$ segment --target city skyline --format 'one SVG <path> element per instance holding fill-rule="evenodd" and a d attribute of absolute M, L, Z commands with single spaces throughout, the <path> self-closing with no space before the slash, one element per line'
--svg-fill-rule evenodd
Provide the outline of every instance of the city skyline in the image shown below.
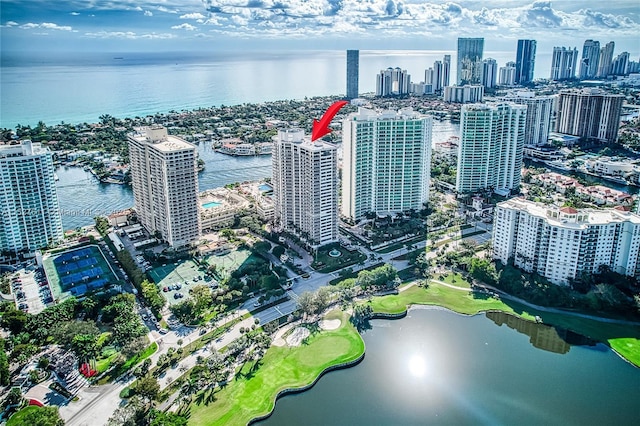
<path fill-rule="evenodd" d="M 616 49 L 630 51 L 632 58 L 638 56 L 637 34 L 640 30 L 640 9 L 635 1 L 621 1 L 604 4 L 594 1 L 515 1 L 493 0 L 480 3 L 465 0 L 458 3 L 373 0 L 365 4 L 352 0 L 339 2 L 322 0 L 282 3 L 269 0 L 258 2 L 239 0 L 175 0 L 135 1 L 123 0 L 95 3 L 80 0 L 57 3 L 35 0 L 28 2 L 6 0 L 1 3 L 3 50 L 77 50 L 166 51 L 178 48 L 187 50 L 247 47 L 344 49 L 409 48 L 453 49 L 456 37 L 485 37 L 488 49 L 503 49 L 516 44 L 518 39 L 526 38 L 538 40 L 538 53 L 559 41 L 566 44 L 581 38 L 616 40 Z"/>

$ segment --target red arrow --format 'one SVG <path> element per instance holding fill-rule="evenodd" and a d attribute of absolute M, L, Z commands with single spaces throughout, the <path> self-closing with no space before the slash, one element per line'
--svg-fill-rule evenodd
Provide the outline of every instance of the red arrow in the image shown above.
<path fill-rule="evenodd" d="M 330 123 L 339 110 L 345 105 L 349 103 L 348 101 L 337 101 L 330 106 L 319 121 L 314 118 L 313 125 L 311 141 L 314 141 L 326 135 L 332 131 L 328 127 Z"/>

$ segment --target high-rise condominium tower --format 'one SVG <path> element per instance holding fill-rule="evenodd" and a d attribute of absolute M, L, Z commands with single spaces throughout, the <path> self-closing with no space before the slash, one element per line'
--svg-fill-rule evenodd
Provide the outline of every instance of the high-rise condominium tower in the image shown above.
<path fill-rule="evenodd" d="M 173 247 L 185 247 L 199 238 L 200 231 L 198 196 L 197 159 L 195 146 L 175 136 L 168 135 L 167 129 L 161 126 L 141 127 L 128 136 L 131 173 L 135 207 L 140 223 L 151 233 L 159 233 L 163 239 Z"/>
<path fill-rule="evenodd" d="M 52 155 L 49 149 L 25 139 L 20 145 L 0 145 L 0 251 L 17 252 L 31 252 L 60 242 L 63 238 L 63 232 L 55 182 Z"/>
<path fill-rule="evenodd" d="M 442 88 L 443 88 L 450 85 L 450 79 L 451 59 L 451 55 L 444 55 L 443 63 L 442 84 Z"/>
<path fill-rule="evenodd" d="M 620 95 L 608 94 L 598 89 L 584 89 L 582 90 L 565 90 L 561 91 L 557 101 L 557 113 L 555 127 L 556 132 L 612 143 L 616 142 L 624 96 Z"/>
<path fill-rule="evenodd" d="M 553 96 L 535 96 L 534 92 L 522 91 L 502 98 L 502 100 L 527 106 L 527 113 L 525 131 L 525 145 L 543 145 L 547 144 L 550 129 L 553 106 Z"/>
<path fill-rule="evenodd" d="M 515 85 L 516 72 L 515 63 L 513 62 L 507 62 L 506 67 L 499 67 L 499 85 L 504 86 L 511 86 Z"/>
<path fill-rule="evenodd" d="M 600 54 L 600 42 L 589 39 L 584 42 L 582 54 L 582 58 L 580 64 L 580 69 L 579 73 L 580 79 L 585 79 L 597 77 Z"/>
<path fill-rule="evenodd" d="M 316 247 L 338 241 L 338 183 L 337 146 L 319 140 L 312 142 L 304 136 L 304 130 L 292 128 L 279 131 L 273 150 L 272 159 L 272 182 L 274 189 L 274 214 L 276 226 L 298 236 L 312 247 Z"/>
<path fill-rule="evenodd" d="M 536 49 L 536 40 L 531 40 L 522 39 L 518 40 L 516 60 L 516 68 L 515 83 L 520 84 L 525 84 L 533 81 Z"/>
<path fill-rule="evenodd" d="M 577 48 L 554 47 L 552 61 L 550 79 L 553 80 L 561 80 L 570 79 L 575 77 L 578 53 Z"/>
<path fill-rule="evenodd" d="M 466 193 L 489 189 L 506 193 L 518 187 L 520 183 L 523 154 L 527 106 L 508 103 L 499 103 L 497 104 L 473 104 L 463 105 L 461 111 L 461 132 L 458 150 L 458 158 L 456 188 L 458 193 Z"/>
<path fill-rule="evenodd" d="M 512 259 L 516 266 L 530 272 L 538 273 L 556 284 L 567 284 L 572 279 L 582 279 L 584 275 L 598 273 L 601 265 L 605 265 L 613 271 L 630 276 L 640 276 L 640 215 L 615 209 L 596 210 L 567 207 L 559 208 L 514 198 L 497 204 L 494 215 L 493 238 L 493 257 L 500 260 L 505 264 Z"/>
<path fill-rule="evenodd" d="M 608 76 L 611 72 L 611 68 L 615 46 L 615 42 L 611 41 L 601 48 L 600 53 L 600 58 L 598 66 L 598 77 L 603 78 Z"/>
<path fill-rule="evenodd" d="M 398 67 L 394 68 L 389 67 L 385 70 L 381 70 L 377 76 L 376 85 L 376 96 L 395 96 L 408 94 L 410 90 L 410 75 L 404 70 Z"/>
<path fill-rule="evenodd" d="M 423 205 L 428 199 L 431 152 L 431 137 L 432 119 L 409 109 L 379 112 L 361 108 L 357 113 L 352 114 L 342 122 L 343 138 L 342 203 L 341 208 L 342 215 L 356 221 L 371 211 L 383 215 L 422 209 Z"/>
<path fill-rule="evenodd" d="M 481 84 L 482 63 L 484 42 L 484 38 L 458 38 L 457 61 L 457 85 L 470 84 Z"/>
<path fill-rule="evenodd" d="M 496 86 L 498 72 L 498 68 L 496 60 L 491 58 L 488 58 L 482 62 L 482 75 L 481 82 L 485 88 L 492 88 Z"/>
<path fill-rule="evenodd" d="M 346 99 L 353 99 L 358 97 L 359 69 L 359 50 L 347 50 L 346 90 Z"/>
<path fill-rule="evenodd" d="M 433 79 L 432 83 L 434 92 L 439 93 L 443 90 L 443 66 L 442 61 L 435 61 L 433 68 Z M 426 84 L 426 79 L 425 82 Z"/>

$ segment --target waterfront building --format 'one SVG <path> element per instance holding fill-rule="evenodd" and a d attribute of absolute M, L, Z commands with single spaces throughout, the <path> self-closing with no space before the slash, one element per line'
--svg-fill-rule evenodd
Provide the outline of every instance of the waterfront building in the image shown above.
<path fill-rule="evenodd" d="M 628 74 L 629 65 L 630 61 L 629 60 L 630 56 L 629 52 L 623 52 L 617 56 L 613 61 L 611 66 L 611 70 L 610 74 L 617 76 L 620 76 Z"/>
<path fill-rule="evenodd" d="M 418 113 L 410 109 L 378 112 L 360 107 L 359 112 L 351 114 L 342 122 L 343 136 L 343 155 L 341 215 L 357 222 L 370 212 L 374 212 L 379 215 L 391 215 L 412 210 L 420 210 L 429 198 L 429 181 L 430 175 L 432 118 Z"/>
<path fill-rule="evenodd" d="M 597 76 L 601 78 L 607 77 L 611 72 L 611 68 L 615 46 L 615 42 L 611 41 L 601 48 L 599 61 L 598 68 L 598 72 Z"/>
<path fill-rule="evenodd" d="M 350 100 L 358 97 L 359 75 L 359 50 L 347 50 L 347 59 L 346 82 L 346 98 Z"/>
<path fill-rule="evenodd" d="M 630 276 L 638 276 L 640 272 L 640 216 L 620 208 L 600 210 L 566 207 L 560 208 L 515 198 L 497 204 L 494 215 L 493 238 L 493 257 L 505 263 L 513 259 L 514 265 L 530 273 L 538 273 L 556 284 L 568 284 L 570 280 L 582 278 L 583 274 L 596 274 L 603 265 L 618 273 Z"/>
<path fill-rule="evenodd" d="M 557 103 L 555 130 L 557 132 L 605 142 L 616 142 L 624 96 L 620 95 L 608 94 L 601 90 L 592 88 L 579 90 L 562 90 L 559 95 Z"/>
<path fill-rule="evenodd" d="M 273 152 L 272 178 L 274 206 L 274 216 L 276 227 L 296 235 L 314 248 L 338 241 L 338 181 L 337 146 L 319 140 L 312 142 L 306 138 L 302 129 L 291 128 L 279 130 Z"/>
<path fill-rule="evenodd" d="M 381 70 L 377 76 L 376 85 L 376 96 L 397 96 L 409 94 L 410 84 L 410 76 L 405 69 L 404 71 L 398 67 L 394 68 L 389 67 L 385 70 Z"/>
<path fill-rule="evenodd" d="M 456 192 L 461 193 L 467 193 L 489 189 L 493 190 L 497 193 L 506 194 L 519 187 L 520 183 L 523 154 L 527 106 L 504 102 L 495 104 L 477 104 L 463 105 L 461 109 L 461 123 L 456 182 Z"/>
<path fill-rule="evenodd" d="M 525 130 L 525 145 L 546 145 L 548 141 L 552 115 L 554 98 L 551 96 L 535 96 L 535 92 L 523 91 L 519 91 L 514 94 L 503 97 L 502 100 L 527 106 L 527 114 Z"/>
<path fill-rule="evenodd" d="M 39 143 L 24 139 L 19 145 L 0 145 L 0 208 L 2 212 L 0 222 L 0 251 L 13 252 L 31 252 L 60 243 L 64 237 L 57 195 L 52 154 L 50 150 Z"/>
<path fill-rule="evenodd" d="M 433 68 L 433 77 L 432 81 L 433 87 L 434 92 L 439 93 L 442 91 L 443 85 L 443 65 L 442 61 L 435 61 Z M 425 82 L 426 84 L 426 79 Z"/>
<path fill-rule="evenodd" d="M 500 67 L 499 72 L 499 85 L 504 86 L 511 86 L 515 85 L 516 71 L 515 64 L 512 62 L 507 62 L 506 67 Z"/>
<path fill-rule="evenodd" d="M 550 80 L 560 80 L 571 79 L 575 77 L 578 54 L 577 48 L 554 47 L 553 52 L 551 69 Z"/>
<path fill-rule="evenodd" d="M 519 39 L 517 45 L 517 51 L 515 65 L 515 83 L 523 85 L 533 81 L 535 61 L 536 49 L 537 42 L 535 40 Z"/>
<path fill-rule="evenodd" d="M 498 68 L 496 60 L 492 58 L 488 58 L 483 61 L 482 66 L 482 73 L 481 82 L 485 88 L 492 88 L 496 86 L 498 70 Z"/>
<path fill-rule="evenodd" d="M 481 84 L 482 65 L 484 42 L 484 38 L 458 38 L 457 49 L 457 77 L 456 81 L 457 85 L 472 84 Z"/>
<path fill-rule="evenodd" d="M 168 134 L 166 128 L 154 124 L 154 126 L 137 128 L 135 132 L 128 135 L 131 174 L 135 208 L 139 221 L 151 235 L 158 233 L 171 247 L 184 247 L 197 240 L 200 234 L 200 218 L 198 200 L 197 154 L 196 147 L 180 138 Z"/>
<path fill-rule="evenodd" d="M 410 86 L 409 92 L 414 95 L 420 96 L 434 93 L 433 85 L 431 84 L 426 84 L 423 82 L 419 83 L 411 83 Z"/>
<path fill-rule="evenodd" d="M 444 102 L 461 103 L 471 103 L 482 102 L 484 91 L 484 87 L 481 85 L 467 85 L 463 86 L 447 86 L 444 90 Z"/>
<path fill-rule="evenodd" d="M 450 79 L 451 59 L 451 55 L 444 55 L 443 62 L 442 81 L 442 85 L 441 89 L 445 87 L 450 85 Z"/>
<path fill-rule="evenodd" d="M 600 42 L 589 39 L 584 42 L 579 74 L 580 79 L 588 79 L 597 77 L 600 57 Z"/>

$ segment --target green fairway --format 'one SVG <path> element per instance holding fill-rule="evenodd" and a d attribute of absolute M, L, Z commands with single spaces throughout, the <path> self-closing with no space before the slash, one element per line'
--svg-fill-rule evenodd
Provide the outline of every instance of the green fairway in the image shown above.
<path fill-rule="evenodd" d="M 519 315 L 526 319 L 534 319 L 535 314 L 531 314 L 525 311 L 521 312 L 516 312 L 514 308 L 497 299 L 479 295 L 474 296 L 470 291 L 462 291 L 439 285 L 432 282 L 427 290 L 416 285 L 396 295 L 390 295 L 379 297 L 374 297 L 371 302 L 374 312 L 387 313 L 400 313 L 405 311 L 409 305 L 413 304 L 420 305 L 434 305 L 444 307 L 459 313 L 467 314 L 471 315 L 490 310 L 497 310 Z"/>
<path fill-rule="evenodd" d="M 364 353 L 364 342 L 356 330 L 348 321 L 348 314 L 335 310 L 330 317 L 341 319 L 342 324 L 338 329 L 312 334 L 300 347 L 282 347 L 272 346 L 261 361 L 258 368 L 252 371 L 253 362 L 244 366 L 237 376 L 222 389 L 215 389 L 212 402 L 206 403 L 210 396 L 210 391 L 195 396 L 196 403 L 191 406 L 191 415 L 188 424 L 199 425 L 246 425 L 251 419 L 270 412 L 274 406 L 276 393 L 284 389 L 301 387 L 313 382 L 323 370 L 331 366 L 355 360 Z"/>

